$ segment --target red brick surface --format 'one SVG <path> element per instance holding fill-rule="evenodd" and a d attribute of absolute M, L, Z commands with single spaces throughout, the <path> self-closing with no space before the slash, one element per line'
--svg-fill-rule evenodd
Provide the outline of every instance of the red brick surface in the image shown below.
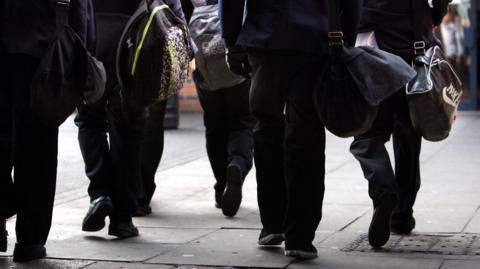
<path fill-rule="evenodd" d="M 180 90 L 179 95 L 179 111 L 182 112 L 202 112 L 202 109 L 198 100 L 198 98 L 195 86 L 192 80 L 190 78 L 187 83 L 185 83 L 183 88 Z"/>

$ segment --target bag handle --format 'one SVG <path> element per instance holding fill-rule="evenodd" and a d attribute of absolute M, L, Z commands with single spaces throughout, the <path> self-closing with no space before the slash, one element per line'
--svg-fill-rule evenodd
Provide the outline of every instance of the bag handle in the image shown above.
<path fill-rule="evenodd" d="M 421 4 L 426 0 L 412 0 L 410 1 L 411 9 L 412 21 L 414 32 L 414 42 L 413 46 L 415 55 L 421 56 L 425 55 L 426 49 L 426 43 L 423 39 L 421 28 L 422 23 L 421 22 L 422 15 L 418 12 L 424 7 Z"/>
<path fill-rule="evenodd" d="M 329 30 L 328 34 L 329 50 L 330 55 L 336 57 L 340 56 L 342 49 L 343 51 L 344 43 L 343 39 L 344 35 L 341 25 L 341 18 L 340 13 L 339 0 L 328 0 L 327 2 L 328 8 Z"/>
<path fill-rule="evenodd" d="M 55 7 L 56 25 L 56 29 L 57 35 L 60 35 L 64 30 L 66 26 L 68 26 L 70 4 L 70 0 L 57 0 L 55 3 Z"/>

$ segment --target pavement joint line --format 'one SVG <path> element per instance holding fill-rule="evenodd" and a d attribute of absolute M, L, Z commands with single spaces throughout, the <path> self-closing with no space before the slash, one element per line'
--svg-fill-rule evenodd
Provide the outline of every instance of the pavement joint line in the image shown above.
<path fill-rule="evenodd" d="M 478 206 L 466 223 L 461 230 L 461 233 L 464 233 L 466 229 L 470 224 L 473 220 L 475 216 L 479 211 L 480 213 L 480 206 Z"/>
<path fill-rule="evenodd" d="M 346 160 L 339 164 L 337 166 L 330 169 L 325 172 L 325 175 L 332 173 L 338 170 L 339 170 L 345 166 L 350 163 L 355 162 L 355 160 L 347 159 L 349 160 Z"/>
<path fill-rule="evenodd" d="M 439 269 L 441 269 L 444 265 L 446 263 L 446 259 L 442 259 L 442 260 L 438 268 Z"/>
<path fill-rule="evenodd" d="M 212 234 L 221 230 L 222 230 L 221 227 L 220 229 L 214 230 L 198 237 L 193 239 L 189 241 L 188 240 L 186 244 L 183 245 L 187 245 L 194 242 L 194 241 L 201 240 L 201 239 L 206 237 Z"/>
<path fill-rule="evenodd" d="M 358 216 L 355 218 L 350 222 L 345 225 L 338 230 L 339 232 L 343 231 L 357 221 L 361 218 L 367 215 L 370 210 L 370 209 L 366 210 L 365 211 L 365 212 L 359 216 Z"/>

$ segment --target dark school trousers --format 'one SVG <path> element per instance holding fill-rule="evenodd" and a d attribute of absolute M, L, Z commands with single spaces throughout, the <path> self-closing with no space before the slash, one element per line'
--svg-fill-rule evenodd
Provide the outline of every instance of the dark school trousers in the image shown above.
<path fill-rule="evenodd" d="M 326 58 L 321 55 L 317 55 L 295 51 L 283 51 L 252 49 L 248 52 L 252 71 L 251 110 L 259 122 L 254 134 L 255 151 L 255 162 L 257 173 L 258 200 L 262 225 L 267 232 L 278 233 L 285 232 L 287 248 L 299 248 L 304 247 L 312 242 L 322 215 L 322 205 L 324 193 L 325 158 L 325 129 L 316 114 L 312 96 L 314 88 L 321 70 L 326 62 Z"/>
<path fill-rule="evenodd" d="M 79 129 L 78 138 L 80 147 L 85 164 L 85 170 L 90 182 L 88 191 L 91 201 L 103 195 L 111 196 L 114 208 L 110 218 L 112 222 L 129 222 L 137 206 L 137 185 L 141 175 L 141 148 L 143 136 L 143 130 L 146 108 L 130 106 L 122 104 L 118 89 L 113 88 L 110 95 L 106 95 L 103 100 L 95 104 L 79 106 L 75 122 Z"/>
<path fill-rule="evenodd" d="M 40 60 L 24 54 L 9 54 L 3 53 L 0 65 L 3 71 L 0 89 L 0 218 L 5 219 L 17 214 L 16 226 L 17 242 L 22 244 L 33 245 L 45 245 L 51 225 L 56 183 L 58 136 L 58 127 L 45 126 L 32 110 L 30 104 L 30 85 Z M 12 167 L 14 171 L 14 177 L 12 180 Z"/>
<path fill-rule="evenodd" d="M 377 205 L 379 200 L 386 194 L 391 194 L 397 197 L 399 202 L 392 216 L 392 225 L 404 223 L 412 219 L 413 209 L 417 193 L 420 187 L 420 167 L 419 158 L 421 147 L 421 137 L 414 129 L 412 125 L 406 98 L 405 90 L 403 89 L 392 96 L 380 104 L 378 114 L 371 129 L 366 133 L 356 137 L 351 145 L 350 151 L 360 163 L 365 177 L 369 183 L 369 194 L 375 206 Z M 392 135 L 395 162 L 395 166 L 393 169 L 385 144 L 389 140 Z"/>
<path fill-rule="evenodd" d="M 255 127 L 256 121 L 250 111 L 249 102 L 250 81 L 249 79 L 239 84 L 229 88 L 214 90 L 203 89 L 197 82 L 196 84 L 199 100 L 204 113 L 203 119 L 206 130 L 206 147 L 209 160 L 216 180 L 215 189 L 222 193 L 226 185 L 226 169 L 229 164 L 235 164 L 239 166 L 244 177 L 248 174 L 252 167 L 253 163 L 253 128 Z"/>
<path fill-rule="evenodd" d="M 155 179 L 155 175 L 161 160 L 163 154 L 164 144 L 164 122 L 166 110 L 166 100 L 159 103 L 152 105 L 148 108 L 143 133 L 144 131 L 144 136 L 141 148 L 141 177 L 138 183 L 138 190 L 137 199 L 139 205 L 149 205 L 156 189 Z"/>

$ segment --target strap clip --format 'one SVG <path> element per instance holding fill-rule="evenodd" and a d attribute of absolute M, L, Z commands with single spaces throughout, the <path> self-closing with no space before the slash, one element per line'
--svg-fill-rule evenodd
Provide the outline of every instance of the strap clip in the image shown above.
<path fill-rule="evenodd" d="M 416 41 L 418 42 L 414 42 L 414 49 L 415 55 L 424 55 L 426 51 L 426 45 L 424 41 Z"/>

